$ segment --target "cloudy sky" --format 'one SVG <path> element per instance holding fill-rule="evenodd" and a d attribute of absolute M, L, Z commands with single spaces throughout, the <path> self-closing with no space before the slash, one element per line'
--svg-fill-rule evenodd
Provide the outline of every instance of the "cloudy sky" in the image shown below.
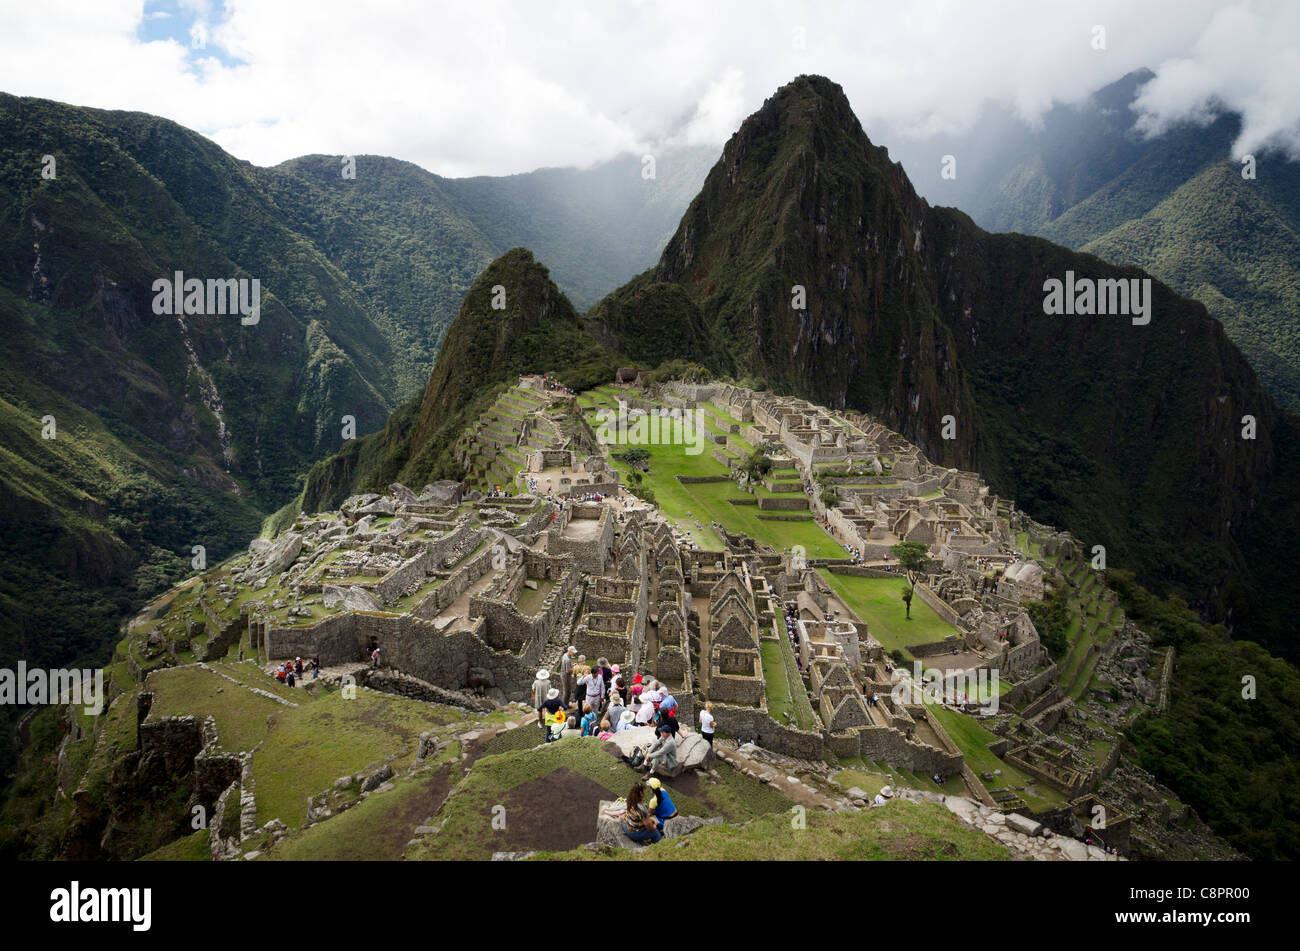
<path fill-rule="evenodd" d="M 1010 104 L 1031 122 L 1055 101 L 1073 101 L 1141 66 L 1158 73 L 1139 99 L 1144 127 L 1153 130 L 1227 106 L 1246 116 L 1238 154 L 1276 146 L 1300 157 L 1300 3 L 1192 0 L 1062 0 L 823 2 L 633 0 L 445 3 L 410 0 L 41 0 L 0 7 L 0 90 L 96 107 L 138 110 L 161 115 L 202 132 L 238 157 L 264 166 L 306 153 L 393 155 L 445 175 L 502 174 L 558 165 L 587 165 L 626 151 L 642 153 L 678 143 L 720 144 L 777 87 L 802 72 L 824 73 L 842 85 L 872 139 L 886 146 L 908 136 L 966 129 L 989 101 Z"/>

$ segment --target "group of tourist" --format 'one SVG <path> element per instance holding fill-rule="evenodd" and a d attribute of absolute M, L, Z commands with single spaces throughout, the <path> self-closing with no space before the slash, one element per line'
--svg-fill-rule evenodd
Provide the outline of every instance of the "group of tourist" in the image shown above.
<path fill-rule="evenodd" d="M 787 634 L 794 653 L 798 669 L 802 672 L 802 660 L 799 649 L 797 623 L 797 606 L 793 601 L 786 605 L 785 613 L 786 617 Z"/>
<path fill-rule="evenodd" d="M 302 680 L 306 668 L 300 656 L 293 661 L 285 661 L 277 667 L 274 675 L 276 680 L 291 688 L 296 686 L 297 681 Z M 310 663 L 313 681 L 319 676 L 320 666 L 319 657 L 314 657 Z"/>
<path fill-rule="evenodd" d="M 542 374 L 543 387 L 548 391 L 553 391 L 566 396 L 572 396 L 574 392 L 570 388 L 559 383 L 557 379 L 548 374 Z M 521 377 L 519 382 L 523 383 L 523 377 Z"/>
<path fill-rule="evenodd" d="M 670 688 L 637 672 L 629 678 L 620 666 L 601 656 L 593 665 L 571 645 L 562 657 L 560 674 L 562 689 L 550 686 L 551 672 L 545 669 L 538 671 L 532 690 L 538 725 L 546 731 L 546 742 L 557 740 L 569 729 L 580 731 L 581 736 L 611 739 L 616 733 L 644 726 L 654 727 L 656 740 L 632 765 L 653 774 L 656 769 L 667 772 L 677 768 L 677 737 L 681 729 L 678 719 L 679 705 Z M 699 715 L 701 736 L 711 745 L 715 729 L 712 702 L 705 704 Z"/>

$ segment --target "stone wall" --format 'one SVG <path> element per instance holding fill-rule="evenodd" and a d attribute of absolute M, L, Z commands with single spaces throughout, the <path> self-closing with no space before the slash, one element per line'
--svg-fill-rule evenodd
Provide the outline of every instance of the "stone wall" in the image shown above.
<path fill-rule="evenodd" d="M 497 705 L 491 700 L 462 692 L 439 687 L 408 674 L 404 674 L 381 668 L 377 670 L 365 669 L 359 672 L 358 683 L 371 689 L 419 700 L 489 713 L 497 709 Z"/>
<path fill-rule="evenodd" d="M 528 644 L 535 641 L 546 642 L 556 630 L 564 610 L 565 599 L 580 581 L 580 572 L 570 567 L 548 593 L 539 612 L 531 616 L 523 615 L 512 601 L 477 596 L 471 597 L 468 612 L 469 619 L 486 618 L 485 642 L 495 650 L 508 650 L 515 654 L 525 650 Z"/>
<path fill-rule="evenodd" d="M 415 555 L 403 562 L 375 583 L 372 590 L 381 603 L 390 604 L 402 595 L 409 587 L 422 583 L 431 564 L 430 553 L 426 550 Z"/>
<path fill-rule="evenodd" d="M 752 740 L 756 737 L 761 737 L 760 744 L 763 748 L 785 755 L 807 759 L 821 759 L 824 753 L 824 740 L 821 733 L 794 729 L 778 724 L 765 712 L 754 708 L 736 706 L 714 701 L 713 713 L 717 722 L 716 729 L 724 735 Z"/>
<path fill-rule="evenodd" d="M 962 628 L 961 619 L 952 607 L 923 583 L 918 582 L 914 587 L 915 593 L 942 618 L 960 631 Z"/>
<path fill-rule="evenodd" d="M 910 740 L 900 731 L 886 727 L 870 726 L 829 735 L 828 742 L 831 750 L 841 757 L 860 757 L 887 763 L 891 766 L 930 774 L 937 773 L 945 776 L 961 771 L 964 761 L 960 753 L 953 754 Z"/>
<path fill-rule="evenodd" d="M 267 639 L 270 659 L 319 655 L 324 666 L 364 660 L 373 641 L 380 648 L 382 664 L 413 675 L 432 684 L 457 691 L 469 686 L 470 668 L 480 668 L 489 672 L 496 687 L 504 691 L 508 699 L 531 699 L 529 691 L 545 644 L 540 638 L 525 645 L 519 653 L 494 650 L 484 641 L 486 618 L 478 618 L 470 628 L 440 633 L 432 624 L 412 616 L 400 616 L 369 612 L 353 612 L 329 618 L 309 627 L 271 630 Z"/>
<path fill-rule="evenodd" d="M 758 507 L 765 511 L 806 511 L 810 507 L 806 496 L 800 495 L 795 497 L 766 496 L 758 498 Z"/>

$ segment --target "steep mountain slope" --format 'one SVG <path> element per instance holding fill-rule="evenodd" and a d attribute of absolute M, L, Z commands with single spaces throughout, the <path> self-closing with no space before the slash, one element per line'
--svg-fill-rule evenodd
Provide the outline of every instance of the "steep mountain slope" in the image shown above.
<path fill-rule="evenodd" d="M 1245 568 L 1240 548 L 1251 501 L 1273 472 L 1275 408 L 1249 366 L 1202 307 L 1154 282 L 1151 323 L 1137 327 L 1128 316 L 1046 316 L 1043 283 L 1052 278 L 1140 279 L 1144 275 L 1022 235 L 989 235 L 955 209 L 931 208 L 916 195 L 901 168 L 868 141 L 839 86 L 819 77 L 802 77 L 777 92 L 731 139 L 655 268 L 598 306 L 591 316 L 617 311 L 620 320 L 603 328 L 624 350 L 655 340 L 654 359 L 688 356 L 694 343 L 656 334 L 650 320 L 638 321 L 625 298 L 650 286 L 674 285 L 691 298 L 720 351 L 713 363 L 727 373 L 762 377 L 774 387 L 876 414 L 941 462 L 977 470 L 1034 516 L 1067 527 L 1160 590 L 1178 590 L 1206 612 L 1221 615 L 1238 600 Z M 1254 441 L 1240 439 L 1241 417 L 1254 414 L 1260 427 Z M 943 439 L 944 416 L 953 416 L 956 439 Z M 807 293 L 804 311 L 793 308 L 797 286 Z"/>
<path fill-rule="evenodd" d="M 1300 409 L 1300 269 L 1296 252 L 1300 230 L 1300 164 L 1271 151 L 1255 156 L 1255 178 L 1244 178 L 1242 163 L 1231 158 L 1232 143 L 1240 131 L 1240 116 L 1226 112 L 1205 125 L 1181 124 L 1152 139 L 1140 136 L 1131 106 L 1142 85 L 1154 76 L 1146 70 L 1130 74 L 1079 104 L 1054 107 L 1033 130 L 1002 109 L 990 109 L 971 133 L 904 143 L 901 159 L 928 200 L 961 207 L 985 228 L 1037 234 L 1064 245 L 1094 253 L 1116 264 L 1142 267 L 1183 294 L 1201 301 L 1253 364 L 1265 386 L 1284 407 Z M 945 179 L 938 174 L 942 155 L 955 156 L 957 177 Z"/>
<path fill-rule="evenodd" d="M 300 501 L 302 510 L 311 512 L 338 505 L 349 493 L 386 488 L 394 479 L 417 487 L 432 479 L 462 475 L 446 450 L 471 420 L 520 375 L 562 369 L 561 379 L 573 387 L 586 387 L 613 378 L 618 358 L 588 334 L 569 300 L 551 280 L 548 270 L 525 249 L 515 248 L 492 263 L 475 281 L 447 333 L 423 395 L 399 408 L 383 431 L 356 441 L 340 453 L 314 466 Z"/>
<path fill-rule="evenodd" d="M 1242 179 L 1237 163 L 1217 162 L 1206 167 L 1141 216 L 1131 219 L 1083 244 L 1081 249 L 1109 260 L 1142 267 L 1205 304 L 1248 358 L 1278 402 L 1290 408 L 1300 407 L 1300 232 L 1285 212 L 1257 183 Z M 1295 194 L 1300 195 L 1300 163 L 1269 163 L 1264 174 L 1293 180 Z M 1048 233 L 1087 213 L 1092 197 L 1044 230 Z"/>

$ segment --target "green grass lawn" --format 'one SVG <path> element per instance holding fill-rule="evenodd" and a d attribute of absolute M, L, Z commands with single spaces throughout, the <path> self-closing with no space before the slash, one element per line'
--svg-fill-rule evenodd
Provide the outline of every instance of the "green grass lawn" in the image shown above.
<path fill-rule="evenodd" d="M 181 667 L 157 671 L 148 678 L 147 687 L 155 694 L 150 719 L 191 714 L 199 717 L 212 716 L 215 720 L 222 748 L 231 751 L 249 751 L 267 735 L 267 717 L 289 708 L 237 686 L 214 673 L 197 667 Z"/>
<path fill-rule="evenodd" d="M 1017 790 L 1032 810 L 1040 811 L 1058 806 L 1066 800 L 1061 793 L 1046 784 L 1036 780 L 995 756 L 988 748 L 987 744 L 996 741 L 997 737 L 971 716 L 933 704 L 929 709 L 964 755 L 966 763 L 977 776 L 986 771 L 1001 770 L 1001 776 L 984 784 L 993 788 L 1004 786 L 1022 787 L 1031 784 L 1034 790 L 1033 794 Z"/>
<path fill-rule="evenodd" d="M 708 444 L 702 452 L 691 456 L 684 445 L 649 445 L 642 447 L 650 452 L 649 472 L 644 475 L 645 484 L 653 490 L 657 504 L 668 518 L 685 531 L 689 529 L 702 549 L 722 550 L 722 542 L 709 526 L 715 519 L 733 531 L 742 531 L 760 542 L 781 550 L 803 544 L 808 557 L 844 557 L 845 551 L 812 520 L 797 522 L 760 520 L 758 506 L 732 506 L 727 499 L 746 497 L 732 481 L 683 485 L 674 477 L 728 476 L 728 469 L 712 457 Z M 629 482 L 630 465 L 617 459 L 610 459 L 625 484 Z M 753 498 L 771 494 L 758 487 Z M 620 452 L 629 447 L 611 446 L 610 451 Z M 704 529 L 696 529 L 693 519 L 699 520 Z M 596 423 L 594 413 L 588 413 L 589 422 Z"/>
<path fill-rule="evenodd" d="M 760 645 L 760 649 L 769 715 L 779 724 L 787 724 L 787 715 L 794 715 L 794 705 L 779 643 L 765 639 Z"/>
<path fill-rule="evenodd" d="M 441 832 L 426 837 L 406 851 L 406 859 L 452 860 L 456 859 L 485 860 L 500 846 L 492 834 L 491 818 L 493 806 L 509 799 L 509 791 L 567 768 L 605 788 L 610 799 L 625 796 L 638 776 L 629 766 L 607 753 L 602 742 L 576 737 L 535 748 L 538 730 L 525 726 L 501 735 L 522 734 L 522 748 L 510 748 L 510 741 L 495 745 L 506 750 L 480 758 L 437 815 L 434 822 L 443 824 Z M 739 774 L 720 761 L 716 766 L 718 782 L 696 782 L 694 794 L 688 795 L 675 787 L 676 780 L 663 780 L 682 815 L 721 815 L 732 821 L 741 822 L 788 809 L 791 803 L 773 789 Z"/>
<path fill-rule="evenodd" d="M 339 776 L 357 772 L 395 752 L 394 771 L 407 766 L 414 757 L 420 733 L 466 718 L 463 711 L 359 689 L 350 701 L 340 691 L 331 690 L 296 709 L 282 707 L 253 759 L 253 772 L 257 785 L 258 825 L 277 817 L 291 827 L 301 825 L 306 815 L 306 797 L 327 789 Z"/>
<path fill-rule="evenodd" d="M 905 583 L 904 578 L 873 578 L 844 575 L 822 570 L 821 574 L 840 598 L 868 624 L 869 632 L 888 651 L 895 649 L 906 650 L 909 646 L 940 641 L 957 631 L 943 619 L 918 596 L 912 598 L 911 621 L 907 619 L 901 592 Z"/>

